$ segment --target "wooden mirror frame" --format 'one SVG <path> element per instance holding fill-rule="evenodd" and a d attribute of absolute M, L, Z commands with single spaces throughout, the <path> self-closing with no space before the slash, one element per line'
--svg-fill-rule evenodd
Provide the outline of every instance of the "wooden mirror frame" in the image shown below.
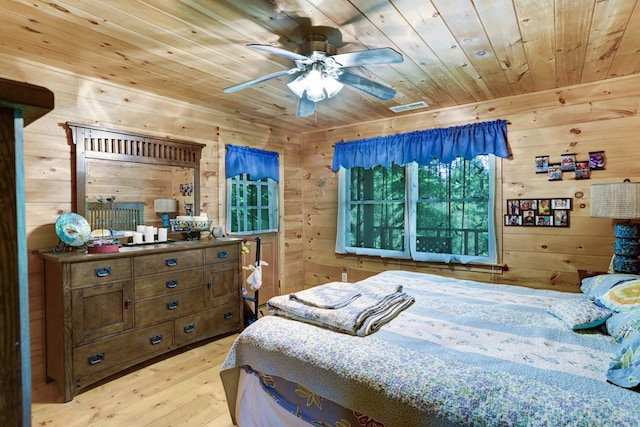
<path fill-rule="evenodd" d="M 65 124 L 70 134 L 74 149 L 73 156 L 75 163 L 76 212 L 84 216 L 87 208 L 87 173 L 90 159 L 127 162 L 189 168 L 193 169 L 193 211 L 195 216 L 199 215 L 200 209 L 200 162 L 202 150 L 206 145 L 197 143 L 109 129 L 88 125 L 66 122 Z"/>

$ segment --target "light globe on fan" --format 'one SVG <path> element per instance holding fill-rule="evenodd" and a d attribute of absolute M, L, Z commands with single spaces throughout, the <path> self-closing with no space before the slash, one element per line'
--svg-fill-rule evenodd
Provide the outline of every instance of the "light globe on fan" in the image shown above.
<path fill-rule="evenodd" d="M 258 44 L 247 44 L 251 48 L 282 56 L 295 61 L 296 67 L 268 74 L 249 81 L 225 88 L 224 93 L 230 93 L 244 89 L 268 80 L 289 75 L 298 77 L 288 84 L 289 89 L 299 97 L 296 116 L 301 117 L 311 115 L 315 110 L 315 103 L 334 96 L 347 84 L 368 94 L 383 100 L 392 99 L 397 92 L 391 88 L 346 70 L 346 68 L 397 63 L 403 62 L 403 56 L 393 49 L 389 48 L 372 49 L 338 54 L 336 49 L 323 35 L 313 34 L 306 37 L 294 52 L 270 45 Z"/>

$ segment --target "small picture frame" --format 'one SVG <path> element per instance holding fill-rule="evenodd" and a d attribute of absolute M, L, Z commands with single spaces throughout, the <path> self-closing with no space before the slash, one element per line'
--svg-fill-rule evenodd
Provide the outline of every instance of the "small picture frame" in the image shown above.
<path fill-rule="evenodd" d="M 562 209 L 558 209 L 553 211 L 553 226 L 556 227 L 568 227 L 569 225 L 569 215 L 568 210 Z"/>
<path fill-rule="evenodd" d="M 555 199 L 551 199 L 551 209 L 556 210 L 571 210 L 572 208 L 571 203 L 572 199 L 570 198 L 553 198 Z"/>
<path fill-rule="evenodd" d="M 535 173 L 546 173 L 548 172 L 549 160 L 549 156 L 536 156 L 535 159 Z"/>
<path fill-rule="evenodd" d="M 520 215 L 520 200 L 516 199 L 508 199 L 507 202 L 507 215 Z"/>
<path fill-rule="evenodd" d="M 539 199 L 538 202 L 538 206 L 537 215 L 540 216 L 547 216 L 551 214 L 551 206 L 550 199 Z"/>
<path fill-rule="evenodd" d="M 583 179 L 589 179 L 590 177 L 590 170 L 589 161 L 576 161 L 575 164 L 575 178 L 576 180 Z"/>
<path fill-rule="evenodd" d="M 522 225 L 527 226 L 534 226 L 536 225 L 535 220 L 535 211 L 533 210 L 525 210 L 527 211 L 523 211 L 522 220 Z"/>
<path fill-rule="evenodd" d="M 535 199 L 521 199 L 520 202 L 520 208 L 524 215 L 524 211 L 528 211 L 530 210 L 534 211 L 537 210 L 537 200 Z"/>
<path fill-rule="evenodd" d="M 518 226 L 522 225 L 522 216 L 520 215 L 505 215 L 505 226 Z"/>
<path fill-rule="evenodd" d="M 576 155 L 575 153 L 571 153 L 569 154 L 562 154 L 561 157 L 561 170 L 564 171 L 574 171 L 575 169 Z"/>
<path fill-rule="evenodd" d="M 562 171 L 561 164 L 559 163 L 555 163 L 553 164 L 549 164 L 548 167 L 548 180 L 551 181 L 555 181 L 562 180 Z"/>
<path fill-rule="evenodd" d="M 536 226 L 543 226 L 547 227 L 553 225 L 552 218 L 554 218 L 550 215 L 539 215 L 537 216 L 536 217 Z"/>
<path fill-rule="evenodd" d="M 591 170 L 601 170 L 605 169 L 605 155 L 604 151 L 597 151 L 593 152 L 589 152 L 589 166 Z"/>

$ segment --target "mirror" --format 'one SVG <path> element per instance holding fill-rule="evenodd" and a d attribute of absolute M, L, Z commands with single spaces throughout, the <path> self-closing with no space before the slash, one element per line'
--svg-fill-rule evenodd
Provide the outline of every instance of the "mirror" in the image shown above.
<path fill-rule="evenodd" d="M 104 228 L 117 231 L 134 230 L 140 224 L 162 226 L 162 212 L 156 212 L 154 200 L 159 199 L 177 199 L 177 212 L 167 212 L 173 217 L 180 215 L 199 215 L 200 197 L 199 166 L 203 144 L 156 137 L 67 122 L 67 127 L 73 143 L 74 150 L 76 194 L 76 211 L 87 218 L 93 230 Z"/>

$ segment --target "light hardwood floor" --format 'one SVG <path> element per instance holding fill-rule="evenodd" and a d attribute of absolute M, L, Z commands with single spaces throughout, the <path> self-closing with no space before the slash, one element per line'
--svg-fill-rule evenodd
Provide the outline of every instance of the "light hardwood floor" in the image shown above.
<path fill-rule="evenodd" d="M 237 335 L 232 335 L 189 350 L 140 369 L 80 394 L 68 403 L 54 403 L 62 399 L 50 383 L 33 388 L 32 426 L 63 427 L 83 427 L 90 426 L 113 427 L 171 427 L 182 426 L 233 427 L 219 375 L 219 370 L 230 347 Z"/>

